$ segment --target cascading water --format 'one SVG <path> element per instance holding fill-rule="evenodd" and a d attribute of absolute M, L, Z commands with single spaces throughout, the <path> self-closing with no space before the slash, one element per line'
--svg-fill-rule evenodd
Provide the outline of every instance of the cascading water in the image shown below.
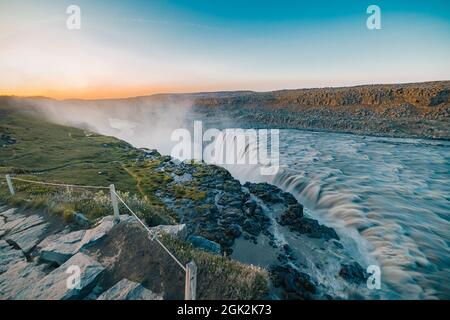
<path fill-rule="evenodd" d="M 379 264 L 382 271 L 382 290 L 387 298 L 450 298 L 446 283 L 450 276 L 450 227 L 450 142 L 366 137 L 343 134 L 307 132 L 295 130 L 280 130 L 280 160 L 282 167 L 275 176 L 261 176 L 258 165 L 222 165 L 241 181 L 269 182 L 294 195 L 307 208 L 306 212 L 323 223 L 336 229 L 340 235 L 345 246 L 365 264 Z M 238 157 L 245 157 L 249 152 L 249 145 L 238 150 Z M 219 150 L 221 143 L 233 143 L 225 138 L 217 141 Z"/>

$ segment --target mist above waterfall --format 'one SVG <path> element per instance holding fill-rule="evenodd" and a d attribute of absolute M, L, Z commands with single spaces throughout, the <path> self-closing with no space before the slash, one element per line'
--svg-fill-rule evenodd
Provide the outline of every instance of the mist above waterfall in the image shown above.
<path fill-rule="evenodd" d="M 111 100 L 67 100 L 61 101 L 50 99 L 31 98 L 27 99 L 28 105 L 27 111 L 39 114 L 54 123 L 76 127 L 104 135 L 113 136 L 126 141 L 139 148 L 151 148 L 156 149 L 163 154 L 169 154 L 174 143 L 170 141 L 171 132 L 179 128 L 189 128 L 192 124 L 191 120 L 194 116 L 192 110 L 192 100 L 187 97 L 177 97 L 163 95 L 146 97 Z"/>

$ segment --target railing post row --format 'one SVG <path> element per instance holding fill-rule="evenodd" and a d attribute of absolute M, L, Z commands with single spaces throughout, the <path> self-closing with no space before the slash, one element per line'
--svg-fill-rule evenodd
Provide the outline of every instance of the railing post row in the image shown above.
<path fill-rule="evenodd" d="M 14 188 L 12 182 L 10 175 L 6 175 L 6 179 L 9 189 L 10 192 L 13 197 L 15 194 Z"/>

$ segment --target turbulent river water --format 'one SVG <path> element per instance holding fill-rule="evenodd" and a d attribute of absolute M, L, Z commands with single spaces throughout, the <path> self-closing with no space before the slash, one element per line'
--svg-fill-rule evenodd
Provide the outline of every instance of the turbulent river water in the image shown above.
<path fill-rule="evenodd" d="M 307 213 L 321 222 L 336 229 L 348 249 L 364 263 L 380 265 L 382 273 L 382 297 L 394 299 L 450 298 L 448 282 L 450 278 L 450 142 L 424 140 L 369 137 L 342 134 L 293 130 L 280 130 L 280 154 L 281 170 L 274 176 L 261 176 L 257 166 L 226 166 L 234 176 L 244 181 L 270 182 L 291 193 L 305 206 Z"/>

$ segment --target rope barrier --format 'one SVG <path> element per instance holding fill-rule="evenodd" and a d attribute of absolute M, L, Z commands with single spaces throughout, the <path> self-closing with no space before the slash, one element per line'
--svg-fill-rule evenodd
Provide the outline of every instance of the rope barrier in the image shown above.
<path fill-rule="evenodd" d="M 62 187 L 80 188 L 91 189 L 109 189 L 109 187 L 97 186 L 93 186 L 85 185 L 87 186 L 77 185 L 66 184 L 48 183 L 40 181 L 36 181 L 23 179 L 11 176 L 11 179 L 14 180 L 19 181 L 36 184 L 53 186 Z"/>
<path fill-rule="evenodd" d="M 158 238 L 142 221 L 116 192 L 114 190 L 114 193 L 121 202 L 138 221 L 147 231 L 150 235 L 152 240 L 157 241 L 161 246 L 174 260 L 186 273 L 186 268 L 169 250 Z M 60 187 L 84 188 L 95 189 L 110 189 L 109 187 L 97 186 L 93 186 L 85 185 L 87 186 L 66 184 L 50 183 L 40 181 L 36 181 L 24 179 L 19 178 L 11 176 L 11 180 L 21 181 L 24 182 L 36 184 L 53 186 Z"/>
<path fill-rule="evenodd" d="M 119 217 L 119 213 L 118 209 L 117 200 L 118 199 L 146 230 L 150 236 L 150 241 L 156 241 L 182 269 L 186 273 L 185 294 L 185 300 L 196 300 L 197 272 L 197 265 L 192 261 L 185 266 L 180 262 L 158 238 L 157 234 L 148 228 L 145 224 L 117 193 L 113 184 L 108 187 L 98 186 L 89 186 L 53 183 L 23 179 L 7 175 L 6 176 L 7 183 L 12 196 L 16 195 L 13 187 L 12 180 L 35 184 L 46 185 L 58 187 L 84 188 L 87 189 L 109 189 L 111 194 L 111 200 L 115 211 L 114 213 L 117 218 Z"/>
<path fill-rule="evenodd" d="M 129 207 L 116 192 L 113 193 L 115 193 L 117 197 L 132 214 L 138 221 L 148 232 L 152 238 L 150 239 L 157 241 L 162 247 L 186 273 L 186 268 L 181 263 L 158 238 L 141 220 Z"/>

